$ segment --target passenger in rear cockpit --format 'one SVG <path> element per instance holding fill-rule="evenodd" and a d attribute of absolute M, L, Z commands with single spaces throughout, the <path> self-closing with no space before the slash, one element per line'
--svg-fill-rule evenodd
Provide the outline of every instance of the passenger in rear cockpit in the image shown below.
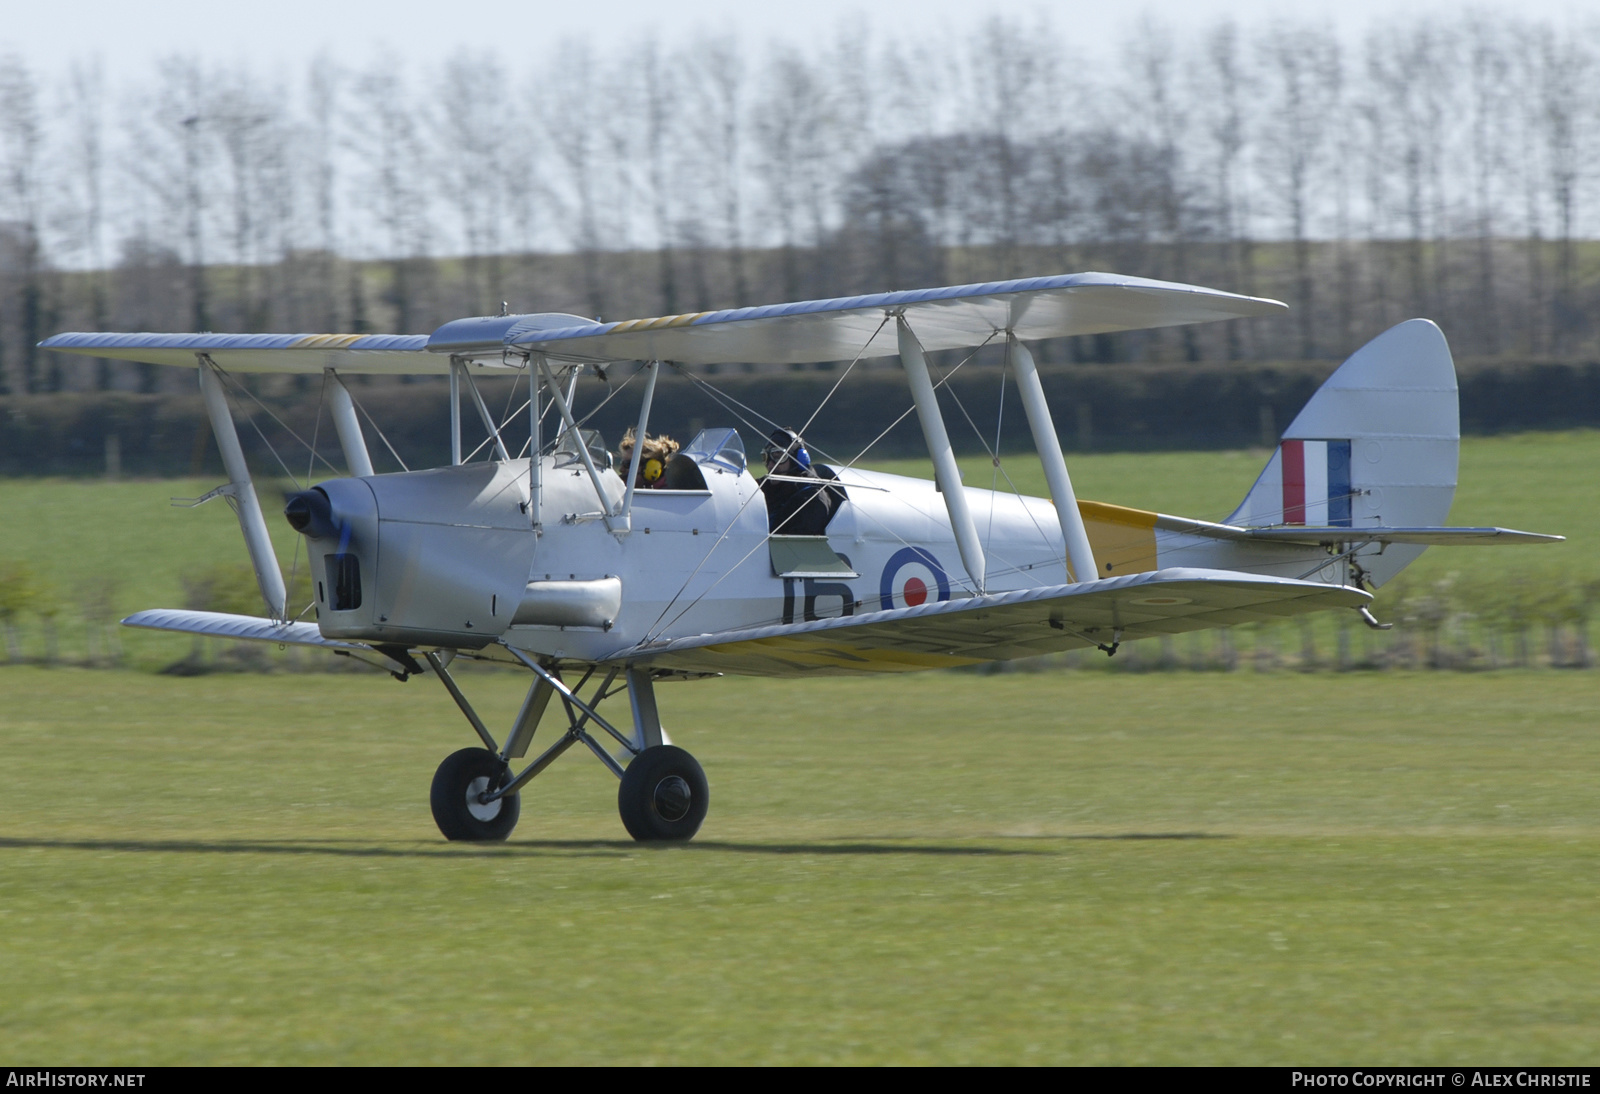
<path fill-rule="evenodd" d="M 770 532 L 775 535 L 821 536 L 826 534 L 827 525 L 844 499 L 844 492 L 840 487 L 827 485 L 827 481 L 838 478 L 830 469 L 815 466 L 801 438 L 792 430 L 778 429 L 773 431 L 763 454 L 768 474 L 759 484 L 767 502 Z"/>
<path fill-rule="evenodd" d="M 637 489 L 653 489 L 659 486 L 668 463 L 679 450 L 680 443 L 666 435 L 652 436 L 646 433 L 637 477 L 634 484 Z M 630 468 L 636 444 L 635 431 L 631 426 L 624 435 L 619 445 L 619 468 Z"/>

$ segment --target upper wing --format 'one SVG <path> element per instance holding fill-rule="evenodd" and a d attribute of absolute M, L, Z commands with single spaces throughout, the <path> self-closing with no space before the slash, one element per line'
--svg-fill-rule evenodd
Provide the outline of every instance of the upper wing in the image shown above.
<path fill-rule="evenodd" d="M 667 360 L 685 364 L 742 363 L 801 363 L 887 356 L 898 353 L 896 326 L 884 317 L 903 313 L 924 348 L 930 351 L 978 346 L 1007 330 L 1026 340 L 1139 329 L 1272 314 L 1287 310 L 1280 302 L 1187 285 L 1100 273 L 1083 273 L 697 313 L 570 328 L 527 330 L 507 327 L 504 344 L 578 361 Z"/>
<path fill-rule="evenodd" d="M 48 350 L 157 364 L 191 366 L 202 352 L 224 369 L 239 372 L 317 373 L 328 367 L 354 374 L 446 374 L 450 356 L 468 359 L 481 368 L 520 368 L 520 354 L 533 350 L 571 361 L 669 360 L 683 364 L 815 362 L 884 356 L 898 353 L 896 327 L 885 319 L 902 313 L 927 351 L 979 346 L 1007 330 L 1026 340 L 1139 329 L 1272 314 L 1285 310 L 1283 303 L 1186 285 L 1096 272 L 771 305 L 607 323 L 551 313 L 462 319 L 446 324 L 430 335 L 63 333 L 39 343 Z"/>
<path fill-rule="evenodd" d="M 83 355 L 166 365 L 195 366 L 197 354 L 205 353 L 219 366 L 232 372 L 318 373 L 329 367 L 345 373 L 398 374 L 448 374 L 448 358 L 428 352 L 428 336 L 309 334 L 197 334 L 108 332 L 59 334 L 40 343 L 41 348 Z"/>
<path fill-rule="evenodd" d="M 691 637 L 619 651 L 610 658 L 657 668 L 770 676 L 898 672 L 962 666 L 1241 623 L 1271 621 L 1327 608 L 1364 606 L 1373 598 L 1359 589 L 1225 571 L 1174 568 L 1085 583 L 955 600 L 862 615 Z"/>

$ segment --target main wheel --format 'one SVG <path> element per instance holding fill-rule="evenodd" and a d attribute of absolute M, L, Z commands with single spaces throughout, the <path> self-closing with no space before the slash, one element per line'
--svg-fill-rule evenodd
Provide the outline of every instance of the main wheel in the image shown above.
<path fill-rule="evenodd" d="M 696 834 L 705 818 L 709 803 L 708 783 L 702 768 L 690 753 L 675 746 L 663 745 L 646 749 L 637 755 L 626 769 L 620 783 L 618 797 L 619 813 L 626 829 L 637 841 L 687 841 Z"/>
<path fill-rule="evenodd" d="M 480 795 L 509 782 L 510 771 L 498 756 L 482 748 L 466 748 L 451 754 L 439 766 L 433 779 L 430 797 L 433 816 L 442 834 L 451 841 L 498 841 L 506 839 L 517 824 L 520 812 L 520 794 L 513 794 L 485 803 L 479 800 Z"/>

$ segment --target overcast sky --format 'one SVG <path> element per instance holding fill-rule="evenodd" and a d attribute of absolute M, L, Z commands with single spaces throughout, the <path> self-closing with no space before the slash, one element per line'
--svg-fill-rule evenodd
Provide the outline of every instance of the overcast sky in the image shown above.
<path fill-rule="evenodd" d="M 1471 7 L 1557 22 L 1595 15 L 1596 5 L 1560 0 L 1489 0 L 1472 4 L 1441 0 L 1348 0 L 1289 3 L 1282 0 L 1152 0 L 1122 4 L 1096 0 L 874 0 L 809 0 L 797 5 L 736 0 L 565 0 L 277 0 L 267 5 L 230 4 L 211 0 L 77 0 L 65 5 L 10 0 L 0 23 L 0 50 L 18 51 L 37 72 L 54 73 L 72 59 L 99 55 L 115 75 L 142 74 L 154 58 L 171 52 L 197 53 L 260 70 L 299 68 L 298 61 L 323 49 L 354 64 L 366 64 L 380 48 L 408 64 L 423 66 L 461 47 L 494 49 L 510 60 L 532 65 L 564 37 L 587 34 L 598 44 L 626 41 L 652 28 L 678 43 L 706 33 L 734 32 L 754 45 L 779 37 L 803 48 L 831 38 L 847 23 L 866 27 L 876 37 L 902 34 L 947 40 L 996 13 L 1029 19 L 1043 13 L 1087 55 L 1114 49 L 1128 24 L 1146 10 L 1180 30 L 1231 16 L 1246 25 L 1280 19 L 1324 21 L 1345 36 L 1359 34 L 1371 21 L 1400 14 L 1413 17 Z"/>

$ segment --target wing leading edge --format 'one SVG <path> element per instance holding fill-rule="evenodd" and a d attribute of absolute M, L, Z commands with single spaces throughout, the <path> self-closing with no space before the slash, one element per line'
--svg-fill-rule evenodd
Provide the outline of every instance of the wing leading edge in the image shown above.
<path fill-rule="evenodd" d="M 593 362 L 658 359 L 687 364 L 760 363 L 801 363 L 890 356 L 899 353 L 895 326 L 885 315 L 903 314 L 926 351 L 976 347 L 1008 330 L 1024 340 L 1113 332 L 1275 314 L 1288 310 L 1281 302 L 1182 284 L 1101 273 L 1082 273 L 773 305 L 634 320 L 573 329 L 507 330 L 505 343 L 567 359 Z"/>
<path fill-rule="evenodd" d="M 692 637 L 619 651 L 612 658 L 655 668 L 767 676 L 902 672 L 970 665 L 1249 622 L 1268 622 L 1329 608 L 1359 608 L 1371 602 L 1370 594 L 1354 588 L 1215 570 L 1175 568 L 1097 581 L 942 602 L 884 612 Z"/>
<path fill-rule="evenodd" d="M 282 623 L 266 618 L 206 611 L 174 609 L 152 609 L 138 612 L 122 620 L 124 626 L 193 634 L 212 637 L 308 646 L 337 650 L 366 652 L 372 648 L 364 644 L 323 638 L 316 624 L 307 622 L 292 622 Z"/>
<path fill-rule="evenodd" d="M 312 334 L 200 334 L 104 332 L 59 334 L 40 343 L 40 349 L 153 364 L 194 367 L 198 353 L 208 355 L 218 366 L 233 372 L 316 374 L 329 367 L 345 373 L 401 375 L 449 373 L 449 359 L 427 352 L 428 336 Z"/>

